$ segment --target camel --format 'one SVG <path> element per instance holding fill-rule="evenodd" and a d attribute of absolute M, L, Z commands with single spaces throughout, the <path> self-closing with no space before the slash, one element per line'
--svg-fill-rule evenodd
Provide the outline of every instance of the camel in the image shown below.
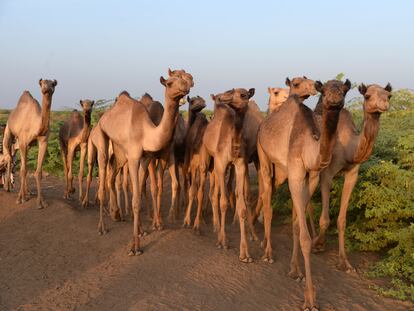
<path fill-rule="evenodd" d="M 214 157 L 214 172 L 215 184 L 212 203 L 213 209 L 213 218 L 214 228 L 218 235 L 217 247 L 222 248 L 228 248 L 228 243 L 225 231 L 225 219 L 228 202 L 227 193 L 227 189 L 225 183 L 225 176 L 227 168 L 231 165 L 235 165 L 236 185 L 236 208 L 238 212 L 241 238 L 239 260 L 242 262 L 253 262 L 249 254 L 245 229 L 245 223 L 247 211 L 244 192 L 247 165 L 246 150 L 242 135 L 243 122 L 248 106 L 249 99 L 253 96 L 255 91 L 254 88 L 247 90 L 239 88 L 230 90 L 212 97 L 216 104 L 214 116 L 213 120 L 208 124 L 205 130 L 200 151 L 200 185 L 198 191 L 198 202 L 197 213 L 194 225 L 195 230 L 199 230 L 206 174 L 210 164 L 210 159 Z M 219 192 L 220 195 L 221 224 L 219 223 L 218 206 Z"/>
<path fill-rule="evenodd" d="M 78 177 L 79 181 L 79 200 L 82 201 L 83 197 L 83 191 L 82 186 L 84 170 L 84 164 L 88 140 L 91 129 L 91 114 L 94 101 L 88 100 L 80 100 L 80 104 L 83 110 L 83 117 L 77 110 L 73 111 L 69 118 L 61 125 L 59 132 L 59 141 L 61 148 L 61 153 L 63 162 L 66 185 L 66 188 L 64 192 L 64 198 L 67 199 L 75 190 L 72 185 L 73 177 L 72 170 L 73 160 L 77 149 L 80 149 L 80 164 Z"/>
<path fill-rule="evenodd" d="M 310 257 L 312 242 L 308 229 L 305 216 L 306 206 L 310 199 L 310 194 L 317 185 L 319 171 L 328 166 L 331 160 L 337 129 L 337 125 L 340 112 L 343 107 L 345 96 L 352 84 L 347 79 L 345 83 L 335 80 L 328 81 L 324 84 L 318 81 L 314 82 L 304 77 L 304 78 L 287 79 L 287 83 L 290 87 L 290 94 L 286 103 L 280 107 L 279 111 L 272 114 L 261 124 L 258 135 L 258 152 L 261 165 L 260 169 L 263 186 L 263 202 L 265 230 L 265 238 L 264 243 L 265 251 L 264 260 L 273 262 L 270 236 L 272 213 L 270 204 L 272 187 L 271 178 L 271 166 L 273 162 L 275 169 L 274 173 L 278 186 L 287 179 L 293 202 L 292 220 L 294 245 L 292 255 L 290 277 L 301 277 L 298 261 L 298 255 L 299 241 L 303 253 L 306 277 L 304 310 L 317 310 L 316 295 L 312 281 Z M 314 113 L 302 102 L 310 95 L 315 95 L 317 91 L 321 93 L 322 110 L 322 119 L 319 127 L 316 123 Z M 315 135 L 320 133 L 320 137 Z"/>
<path fill-rule="evenodd" d="M 384 88 L 374 84 L 366 86 L 362 83 L 358 88 L 360 93 L 364 96 L 364 102 L 363 106 L 364 116 L 364 121 L 362 127 L 362 131 L 359 135 L 352 119 L 351 113 L 346 109 L 342 109 L 339 117 L 338 126 L 338 133 L 330 164 L 320 172 L 320 185 L 322 197 L 322 213 L 320 217 L 320 232 L 313 242 L 313 246 L 316 251 L 323 251 L 325 247 L 325 235 L 330 223 L 329 214 L 329 196 L 332 185 L 333 178 L 340 174 L 344 174 L 344 183 L 341 197 L 340 210 L 337 222 L 339 242 L 339 259 L 338 268 L 348 272 L 356 271 L 349 262 L 346 255 L 345 246 L 345 238 L 346 216 L 350 198 L 358 176 L 360 165 L 370 157 L 379 130 L 380 118 L 381 114 L 388 110 L 392 89 L 389 83 Z M 319 116 L 322 111 L 322 104 L 320 101 L 314 110 Z"/>
<path fill-rule="evenodd" d="M 287 99 L 289 95 L 289 88 L 278 88 L 268 87 L 269 98 L 268 107 L 268 114 L 272 113 L 274 111 L 278 111 L 280 107 Z"/>
<path fill-rule="evenodd" d="M 208 125 L 208 121 L 205 115 L 200 111 L 206 107 L 205 101 L 202 97 L 198 96 L 197 97 L 187 98 L 189 104 L 188 129 L 185 141 L 185 156 L 183 169 L 183 173 L 185 188 L 189 190 L 185 192 L 187 198 L 185 202 L 187 206 L 184 220 L 183 227 L 190 227 L 191 221 L 191 211 L 196 194 L 198 185 L 197 180 L 197 175 L 199 175 L 200 153 L 200 149 L 205 129 Z M 190 177 L 187 178 L 187 173 Z M 189 186 L 186 185 L 188 181 Z"/>
<path fill-rule="evenodd" d="M 102 132 L 103 143 L 98 148 L 98 156 L 99 176 L 100 180 L 106 180 L 106 170 L 108 163 L 108 141 L 112 141 L 117 166 L 115 172 L 127 162 L 131 181 L 132 189 L 133 231 L 133 239 L 129 255 L 139 255 L 143 253 L 140 243 L 141 224 L 140 220 L 141 192 L 145 172 L 148 166 L 148 161 L 141 161 L 145 152 L 158 152 L 171 142 L 178 114 L 180 100 L 189 93 L 191 86 L 185 79 L 173 76 L 166 79 L 160 77 L 160 82 L 165 88 L 165 110 L 159 125 L 155 126 L 149 116 L 148 111 L 143 104 L 133 98 L 125 91 L 119 94 L 118 99 L 113 107 L 102 116 L 98 123 L 99 127 Z M 98 191 L 101 212 L 103 210 L 104 198 L 104 183 L 100 182 Z M 97 231 L 103 231 L 105 226 L 101 218 Z"/>
<path fill-rule="evenodd" d="M 20 189 L 16 203 L 20 204 L 28 199 L 27 172 L 27 153 L 30 146 L 36 139 L 38 143 L 38 154 L 37 165 L 35 175 L 37 190 L 37 205 L 39 209 L 46 207 L 46 204 L 42 196 L 40 182 L 42 178 L 42 166 L 48 143 L 50 114 L 53 93 L 57 84 L 57 80 L 46 80 L 40 79 L 39 84 L 42 95 L 42 106 L 40 106 L 37 100 L 33 98 L 29 91 L 24 91 L 20 98 L 16 107 L 9 115 L 5 131 L 3 143 L 6 160 L 8 164 L 6 182 L 8 190 L 9 189 L 12 158 L 11 144 L 12 145 L 13 137 L 18 138 L 21 161 L 20 174 Z"/>

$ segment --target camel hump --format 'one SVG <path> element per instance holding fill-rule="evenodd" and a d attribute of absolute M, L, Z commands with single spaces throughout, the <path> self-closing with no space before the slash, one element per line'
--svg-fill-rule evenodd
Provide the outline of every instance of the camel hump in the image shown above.
<path fill-rule="evenodd" d="M 123 91 L 119 93 L 118 97 L 124 96 L 131 97 L 129 93 L 130 92 L 128 92 L 125 90 L 123 90 Z"/>
<path fill-rule="evenodd" d="M 19 100 L 19 102 L 22 102 L 33 101 L 34 99 L 30 92 L 27 90 L 25 90 L 22 94 Z"/>

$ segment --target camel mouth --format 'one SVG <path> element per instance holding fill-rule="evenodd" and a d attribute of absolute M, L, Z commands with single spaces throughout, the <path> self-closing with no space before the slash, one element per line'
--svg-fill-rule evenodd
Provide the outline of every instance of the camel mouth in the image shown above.
<path fill-rule="evenodd" d="M 192 111 L 199 110 L 201 110 L 205 108 L 206 106 L 206 104 L 202 103 L 196 103 L 198 104 L 194 104 L 191 108 Z"/>

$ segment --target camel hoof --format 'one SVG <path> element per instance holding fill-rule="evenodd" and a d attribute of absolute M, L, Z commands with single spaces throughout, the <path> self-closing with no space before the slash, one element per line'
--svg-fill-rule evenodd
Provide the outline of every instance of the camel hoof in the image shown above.
<path fill-rule="evenodd" d="M 239 261 L 243 263 L 252 263 L 253 261 L 254 260 L 250 257 L 240 258 L 239 256 Z"/>
<path fill-rule="evenodd" d="M 16 200 L 16 204 L 22 204 L 22 202 L 21 198 L 19 198 Z"/>
<path fill-rule="evenodd" d="M 305 311 L 319 311 L 319 308 L 315 307 L 306 307 L 302 310 Z"/>
<path fill-rule="evenodd" d="M 340 270 L 344 272 L 349 274 L 353 274 L 357 272 L 355 268 L 346 260 L 342 260 L 338 263 L 337 268 Z"/>
<path fill-rule="evenodd" d="M 103 230 L 98 230 L 98 234 L 101 236 L 107 234 L 108 232 L 109 231 L 105 229 Z"/>
<path fill-rule="evenodd" d="M 304 281 L 304 277 L 302 273 L 297 271 L 291 270 L 288 274 L 289 277 L 297 281 L 298 282 L 302 281 L 303 279 Z"/>
<path fill-rule="evenodd" d="M 266 256 L 265 255 L 262 259 L 263 261 L 267 263 L 272 264 L 274 263 L 274 259 L 272 258 L 270 258 Z"/>
<path fill-rule="evenodd" d="M 142 238 L 148 235 L 149 234 L 145 231 L 144 231 L 140 233 L 139 236 L 141 238 Z"/>
<path fill-rule="evenodd" d="M 131 249 L 128 254 L 128 256 L 138 256 L 143 254 L 143 250 L 139 248 L 137 249 Z"/>

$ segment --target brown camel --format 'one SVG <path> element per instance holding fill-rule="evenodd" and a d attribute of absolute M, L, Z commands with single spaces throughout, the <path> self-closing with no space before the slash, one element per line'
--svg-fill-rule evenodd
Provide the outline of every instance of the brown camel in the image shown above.
<path fill-rule="evenodd" d="M 289 95 L 289 88 L 275 88 L 269 87 L 268 90 L 269 95 L 268 110 L 268 114 L 272 113 L 274 111 L 278 111 L 280 107 L 287 99 Z"/>
<path fill-rule="evenodd" d="M 148 165 L 148 161 L 141 161 L 144 152 L 156 152 L 161 150 L 170 143 L 172 138 L 178 113 L 179 103 L 182 98 L 189 93 L 191 84 L 179 77 L 170 77 L 166 81 L 162 76 L 160 79 L 161 84 L 165 86 L 165 110 L 161 121 L 158 127 L 154 125 L 149 116 L 148 111 L 143 104 L 132 98 L 125 91 L 120 94 L 115 105 L 102 116 L 98 123 L 101 130 L 102 130 L 104 143 L 98 149 L 99 179 L 106 180 L 106 169 L 108 162 L 107 148 L 109 139 L 112 141 L 117 165 L 115 172 L 127 162 L 132 186 L 132 197 L 133 219 L 134 224 L 133 231 L 133 242 L 129 254 L 134 255 L 142 254 L 139 235 L 141 228 L 140 218 L 141 198 L 141 192 L 144 176 Z M 104 196 L 104 183 L 99 183 L 99 192 L 100 210 L 103 210 Z M 100 231 L 104 230 L 104 224 L 101 220 L 98 229 Z"/>
<path fill-rule="evenodd" d="M 197 215 L 194 224 L 194 228 L 198 231 L 200 222 L 206 174 L 210 164 L 210 159 L 214 157 L 214 172 L 215 184 L 212 203 L 213 209 L 213 219 L 215 231 L 218 232 L 218 239 L 217 246 L 220 248 L 227 248 L 228 244 L 225 231 L 225 221 L 228 202 L 227 193 L 227 188 L 225 182 L 225 176 L 227 168 L 231 165 L 235 165 L 236 185 L 236 208 L 238 212 L 241 236 L 240 243 L 240 251 L 239 260 L 243 262 L 251 262 L 252 259 L 249 254 L 245 229 L 245 223 L 247 211 L 244 192 L 244 188 L 246 177 L 247 162 L 245 145 L 242 136 L 242 132 L 244 117 L 248 108 L 249 99 L 254 95 L 254 89 L 247 90 L 243 89 L 233 89 L 224 93 L 212 97 L 216 104 L 214 116 L 213 120 L 207 125 L 203 136 L 203 140 L 200 151 L 200 185 L 198 191 L 198 200 Z M 221 224 L 219 223 L 218 206 L 219 192 L 220 195 Z"/>
<path fill-rule="evenodd" d="M 14 137 L 18 140 L 21 160 L 20 177 L 20 188 L 17 200 L 17 203 L 22 203 L 28 199 L 27 173 L 27 153 L 30 146 L 36 139 L 38 142 L 38 157 L 35 175 L 37 190 L 37 200 L 38 208 L 42 208 L 46 206 L 41 193 L 42 165 L 47 148 L 49 132 L 50 111 L 51 107 L 53 93 L 57 84 L 57 80 L 46 80 L 40 79 L 39 83 L 42 95 L 42 107 L 32 96 L 28 91 L 24 91 L 18 102 L 17 106 L 9 115 L 5 131 L 3 143 L 5 156 L 8 164 L 6 183 L 9 186 L 12 158 L 11 145 Z"/>
<path fill-rule="evenodd" d="M 352 119 L 351 113 L 345 109 L 341 111 L 338 123 L 338 133 L 333 151 L 332 160 L 328 166 L 320 172 L 320 185 L 322 197 L 322 213 L 320 219 L 320 231 L 319 236 L 314 239 L 313 244 L 314 249 L 318 251 L 323 251 L 325 247 L 325 234 L 330 222 L 329 215 L 329 197 L 332 184 L 333 178 L 339 174 L 344 174 L 344 182 L 341 199 L 339 216 L 337 222 L 339 241 L 339 262 L 338 266 L 341 270 L 348 271 L 355 271 L 347 258 L 345 250 L 345 237 L 346 215 L 351 195 L 357 179 L 360 165 L 368 159 L 372 152 L 379 129 L 381 113 L 388 111 L 392 88 L 390 84 L 383 88 L 375 84 L 366 86 L 362 83 L 359 87 L 359 91 L 364 97 L 364 121 L 362 127 L 362 131 L 359 135 Z M 322 104 L 320 101 L 315 109 L 315 113 L 320 115 L 322 111 Z"/>
<path fill-rule="evenodd" d="M 200 111 L 206 107 L 205 101 L 202 97 L 198 96 L 197 97 L 187 98 L 189 103 L 188 128 L 185 143 L 185 155 L 183 172 L 184 184 L 188 182 L 188 186 L 184 187 L 189 190 L 186 193 L 187 198 L 185 201 L 187 206 L 184 220 L 183 227 L 190 227 L 191 223 L 191 211 L 197 190 L 198 182 L 200 159 L 200 149 L 204 132 L 208 124 L 206 116 Z M 187 178 L 187 173 L 190 177 Z"/>
<path fill-rule="evenodd" d="M 79 200 L 82 201 L 83 197 L 83 192 L 82 185 L 84 170 L 84 163 L 89 135 L 91 128 L 91 114 L 94 101 L 88 100 L 80 100 L 80 104 L 83 110 L 83 117 L 77 110 L 73 111 L 70 117 L 64 122 L 59 131 L 59 141 L 60 143 L 66 184 L 66 188 L 64 192 L 64 198 L 68 199 L 71 193 L 74 193 L 75 190 L 72 185 L 73 177 L 72 170 L 73 160 L 77 149 L 80 149 L 80 165 L 78 178 L 79 180 Z"/>
<path fill-rule="evenodd" d="M 265 252 L 264 259 L 272 262 L 272 252 L 270 236 L 272 213 L 270 204 L 272 188 L 271 177 L 271 166 L 273 162 L 275 169 L 274 173 L 278 186 L 287 179 L 294 207 L 292 212 L 293 238 L 294 243 L 292 255 L 290 276 L 297 278 L 301 276 L 298 261 L 299 240 L 304 258 L 306 277 L 304 309 L 317 310 L 316 295 L 312 281 L 310 257 L 312 242 L 308 229 L 305 216 L 306 206 L 310 199 L 310 194 L 317 185 L 319 171 L 330 164 L 336 135 L 339 115 L 344 103 L 345 96 L 351 86 L 349 79 L 345 83 L 335 80 L 331 80 L 324 84 L 304 78 L 295 78 L 290 82 L 287 78 L 287 83 L 290 87 L 290 95 L 286 103 L 280 107 L 279 111 L 272 114 L 261 124 L 258 135 L 258 151 L 261 165 L 260 169 L 263 186 L 263 193 L 265 232 L 265 238 L 264 242 Z M 314 114 L 302 101 L 310 95 L 314 95 L 317 91 L 321 92 L 323 112 L 320 128 L 316 122 Z M 319 128 L 320 137 L 315 135 Z"/>

